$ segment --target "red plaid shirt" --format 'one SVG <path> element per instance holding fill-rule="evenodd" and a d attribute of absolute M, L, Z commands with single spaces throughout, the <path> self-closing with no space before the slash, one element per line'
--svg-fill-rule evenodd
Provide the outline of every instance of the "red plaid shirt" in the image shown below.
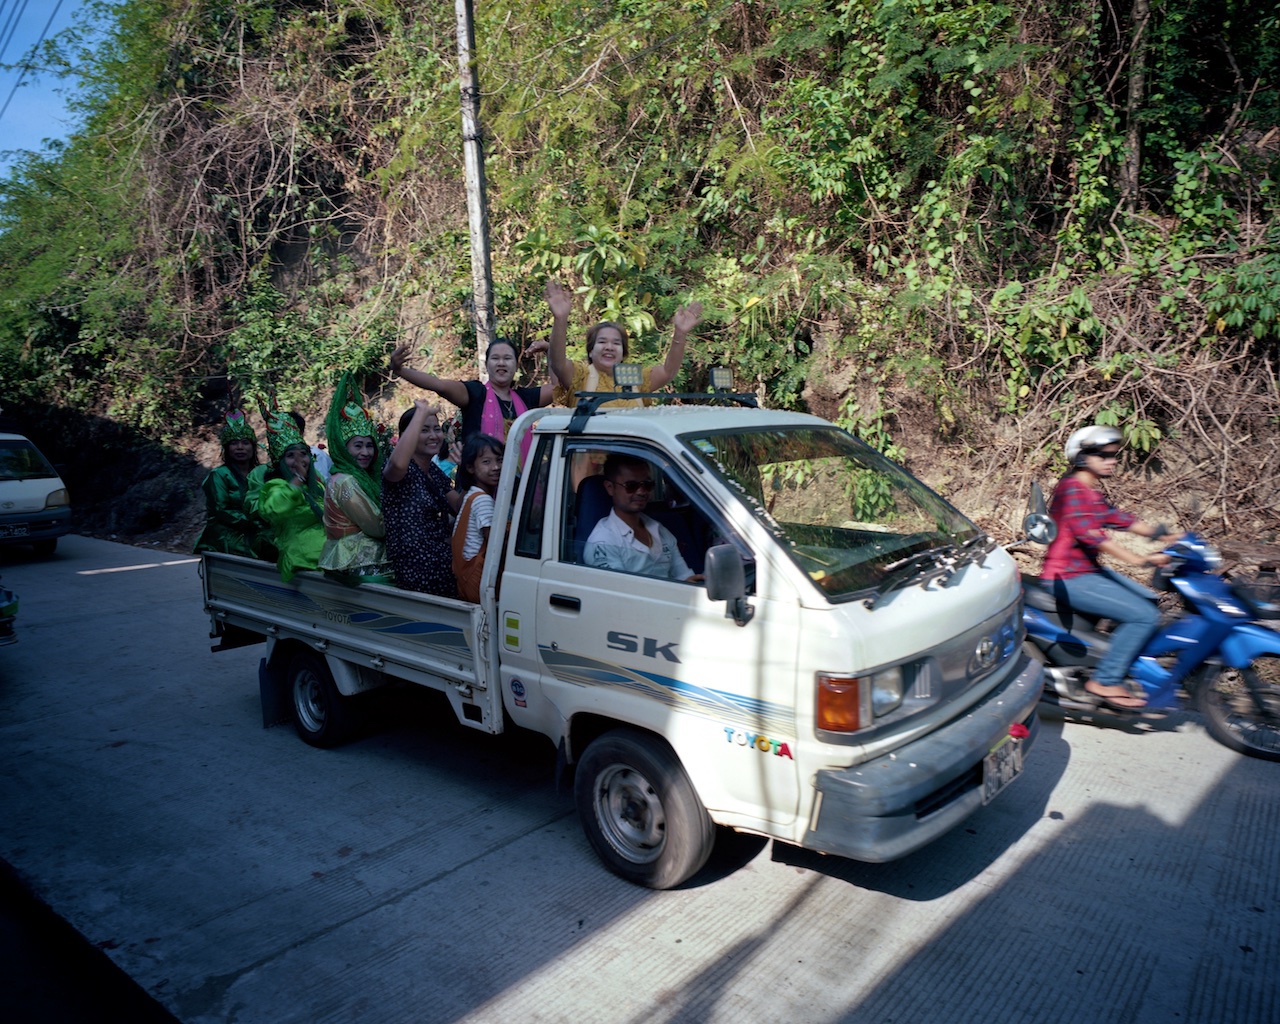
<path fill-rule="evenodd" d="M 1107 539 L 1106 529 L 1125 529 L 1137 521 L 1137 517 L 1109 504 L 1102 492 L 1087 485 L 1072 474 L 1061 479 L 1055 488 L 1049 511 L 1058 528 L 1058 535 L 1048 548 L 1041 576 L 1045 580 L 1068 579 L 1098 570 L 1098 546 Z"/>

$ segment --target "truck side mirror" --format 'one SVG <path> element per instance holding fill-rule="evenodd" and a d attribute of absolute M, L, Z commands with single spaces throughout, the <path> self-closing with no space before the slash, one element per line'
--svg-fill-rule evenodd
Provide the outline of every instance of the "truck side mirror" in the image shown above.
<path fill-rule="evenodd" d="M 741 554 L 732 544 L 722 544 L 711 547 L 706 553 L 705 582 L 708 598 L 714 601 L 727 600 L 726 617 L 732 617 L 739 626 L 745 625 L 753 617 L 754 609 L 746 600 L 746 585 L 745 570 Z"/>

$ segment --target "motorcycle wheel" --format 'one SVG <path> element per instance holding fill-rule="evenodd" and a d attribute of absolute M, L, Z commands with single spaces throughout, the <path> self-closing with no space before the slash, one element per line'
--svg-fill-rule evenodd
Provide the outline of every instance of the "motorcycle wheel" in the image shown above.
<path fill-rule="evenodd" d="M 1270 761 L 1280 761 L 1280 657 L 1269 656 L 1257 659 L 1249 668 L 1235 669 L 1216 666 L 1206 671 L 1196 691 L 1195 704 L 1203 714 L 1209 734 L 1226 746 L 1243 754 Z"/>

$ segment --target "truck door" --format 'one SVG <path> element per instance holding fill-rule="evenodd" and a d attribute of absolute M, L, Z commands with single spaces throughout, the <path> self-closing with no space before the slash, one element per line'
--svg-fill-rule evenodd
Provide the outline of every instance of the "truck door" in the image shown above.
<path fill-rule="evenodd" d="M 796 608 L 753 597 L 756 614 L 744 627 L 725 615 L 724 602 L 711 603 L 700 580 L 706 549 L 715 543 L 734 543 L 750 562 L 752 552 L 687 474 L 660 451 L 632 442 L 608 442 L 564 439 L 558 458 L 547 457 L 540 574 L 519 584 L 525 594 L 533 593 L 534 644 L 524 635 L 520 661 L 528 675 L 519 680 L 530 721 L 549 714 L 566 721 L 576 714 L 592 714 L 648 729 L 669 739 L 708 808 L 733 815 L 783 824 L 793 819 L 797 802 L 795 695 L 797 629 L 779 628 L 782 620 L 796 620 Z M 629 511 L 639 514 L 639 536 L 623 520 Z M 605 482 L 607 467 L 628 479 Z M 504 577 L 504 604 L 511 579 L 510 565 Z"/>

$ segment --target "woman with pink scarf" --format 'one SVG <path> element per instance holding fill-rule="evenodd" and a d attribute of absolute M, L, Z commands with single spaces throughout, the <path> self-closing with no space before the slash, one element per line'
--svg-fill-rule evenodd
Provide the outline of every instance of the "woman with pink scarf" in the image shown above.
<path fill-rule="evenodd" d="M 485 356 L 488 383 L 477 380 L 463 381 L 440 378 L 405 365 L 410 353 L 409 345 L 399 345 L 390 356 L 391 374 L 439 395 L 461 410 L 461 444 L 478 432 L 505 440 L 512 422 L 525 411 L 550 405 L 554 388 L 550 383 L 537 387 L 513 387 L 519 356 L 515 343 L 505 338 L 497 338 L 489 346 Z M 529 352 L 545 350 L 546 342 L 540 342 L 530 347 Z"/>

